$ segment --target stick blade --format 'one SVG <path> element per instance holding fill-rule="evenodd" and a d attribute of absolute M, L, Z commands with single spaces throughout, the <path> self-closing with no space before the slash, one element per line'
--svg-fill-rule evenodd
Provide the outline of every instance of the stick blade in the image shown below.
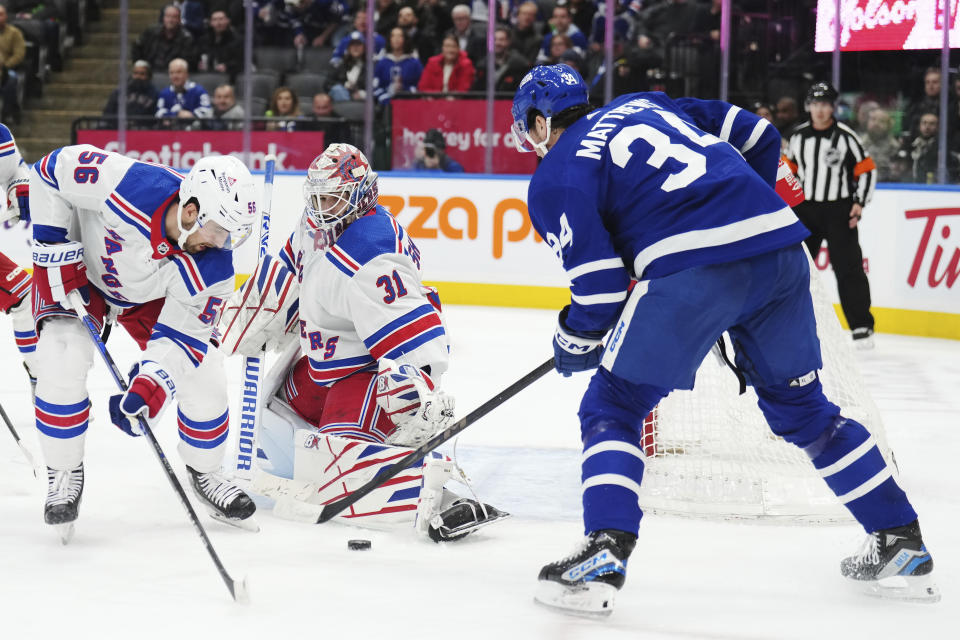
<path fill-rule="evenodd" d="M 244 576 L 240 581 L 234 580 L 231 586 L 231 593 L 235 602 L 242 605 L 249 605 L 250 601 L 249 592 L 247 584 L 247 576 Z"/>

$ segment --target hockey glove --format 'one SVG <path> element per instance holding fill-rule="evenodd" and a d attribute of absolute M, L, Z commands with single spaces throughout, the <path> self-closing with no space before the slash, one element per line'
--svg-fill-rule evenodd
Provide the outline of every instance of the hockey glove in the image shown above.
<path fill-rule="evenodd" d="M 376 398 L 378 404 L 397 426 L 386 439 L 386 443 L 399 446 L 418 447 L 451 422 L 454 414 L 454 398 L 439 390 L 427 373 L 413 365 L 397 363 L 384 357 L 379 363 Z"/>
<path fill-rule="evenodd" d="M 34 282 L 42 303 L 55 302 L 66 308 L 73 309 L 68 299 L 68 295 L 75 290 L 79 292 L 85 304 L 90 301 L 85 265 L 83 261 L 84 251 L 82 244 L 75 241 L 49 245 L 35 241 L 33 242 Z"/>
<path fill-rule="evenodd" d="M 7 191 L 7 208 L 2 220 L 4 222 L 9 221 L 13 222 L 30 220 L 29 195 L 29 180 L 25 178 L 20 178 L 11 182 Z"/>
<path fill-rule="evenodd" d="M 151 419 L 157 419 L 175 393 L 175 386 L 169 375 L 154 362 L 147 360 L 133 367 L 130 373 L 131 381 L 126 393 L 112 396 L 109 401 L 110 419 L 116 426 L 129 435 L 134 436 L 142 435 L 136 416 L 142 414 Z"/>
<path fill-rule="evenodd" d="M 572 373 L 594 369 L 598 367 L 602 358 L 604 346 L 602 341 L 606 331 L 574 331 L 565 324 L 571 306 L 567 305 L 561 310 L 558 320 L 558 327 L 554 337 L 555 369 L 565 377 L 569 377 Z"/>
<path fill-rule="evenodd" d="M 799 180 L 792 172 L 788 164 L 781 158 L 778 168 L 777 179 L 775 186 L 776 193 L 785 201 L 788 206 L 794 207 L 806 200 L 802 185 Z"/>

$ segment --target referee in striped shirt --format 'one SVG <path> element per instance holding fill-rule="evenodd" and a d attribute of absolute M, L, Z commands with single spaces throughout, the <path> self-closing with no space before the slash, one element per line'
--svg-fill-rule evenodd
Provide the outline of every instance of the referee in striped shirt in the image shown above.
<path fill-rule="evenodd" d="M 857 348 L 873 348 L 874 319 L 870 311 L 871 300 L 868 280 L 863 268 L 862 252 L 858 241 L 858 226 L 863 208 L 871 198 L 877 175 L 876 165 L 853 130 L 833 117 L 838 92 L 826 82 L 813 84 L 805 97 L 811 120 L 796 127 L 790 137 L 786 155 L 789 164 L 803 186 L 805 202 L 795 207 L 795 212 L 811 234 L 805 241 L 811 254 L 816 258 L 822 241 L 826 239 L 830 260 L 836 275 L 840 302 Z"/>

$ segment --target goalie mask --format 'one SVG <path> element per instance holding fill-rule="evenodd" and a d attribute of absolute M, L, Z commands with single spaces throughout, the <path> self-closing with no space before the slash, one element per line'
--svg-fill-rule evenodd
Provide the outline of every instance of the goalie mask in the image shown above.
<path fill-rule="evenodd" d="M 247 167 L 237 158 L 230 156 L 211 156 L 198 161 L 181 183 L 179 194 L 179 205 L 177 223 L 180 233 L 178 244 L 183 247 L 188 236 L 196 233 L 198 239 L 211 245 L 225 249 L 234 249 L 243 243 L 251 234 L 257 218 L 256 191 L 253 179 Z M 189 229 L 183 228 L 183 208 L 193 200 L 199 209 L 196 223 Z"/>
<path fill-rule="evenodd" d="M 350 223 L 369 212 L 378 202 L 377 173 L 373 171 L 363 153 L 354 146 L 347 144 L 332 144 L 319 156 L 311 162 L 303 188 L 306 224 L 302 227 L 309 237 L 304 237 L 304 247 L 312 247 L 315 251 L 323 252 L 335 242 Z"/>

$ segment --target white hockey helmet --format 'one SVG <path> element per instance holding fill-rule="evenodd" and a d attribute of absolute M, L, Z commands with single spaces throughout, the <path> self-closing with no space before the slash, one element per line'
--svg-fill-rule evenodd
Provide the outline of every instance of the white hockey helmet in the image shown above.
<path fill-rule="evenodd" d="M 211 244 L 227 249 L 234 249 L 244 242 L 251 234 L 257 219 L 256 187 L 250 172 L 240 160 L 232 156 L 207 156 L 196 162 L 181 184 L 179 194 L 180 204 L 177 221 L 180 234 L 178 242 L 182 248 L 187 237 L 196 232 L 201 232 L 210 239 Z M 199 211 L 196 224 L 189 230 L 183 227 L 182 210 L 191 200 L 195 200 Z"/>
<path fill-rule="evenodd" d="M 314 249 L 324 250 L 333 244 L 351 222 L 370 211 L 376 205 L 378 196 L 377 177 L 363 153 L 352 145 L 339 143 L 331 145 L 311 162 L 303 187 L 306 213 L 314 230 L 313 237 Z"/>

